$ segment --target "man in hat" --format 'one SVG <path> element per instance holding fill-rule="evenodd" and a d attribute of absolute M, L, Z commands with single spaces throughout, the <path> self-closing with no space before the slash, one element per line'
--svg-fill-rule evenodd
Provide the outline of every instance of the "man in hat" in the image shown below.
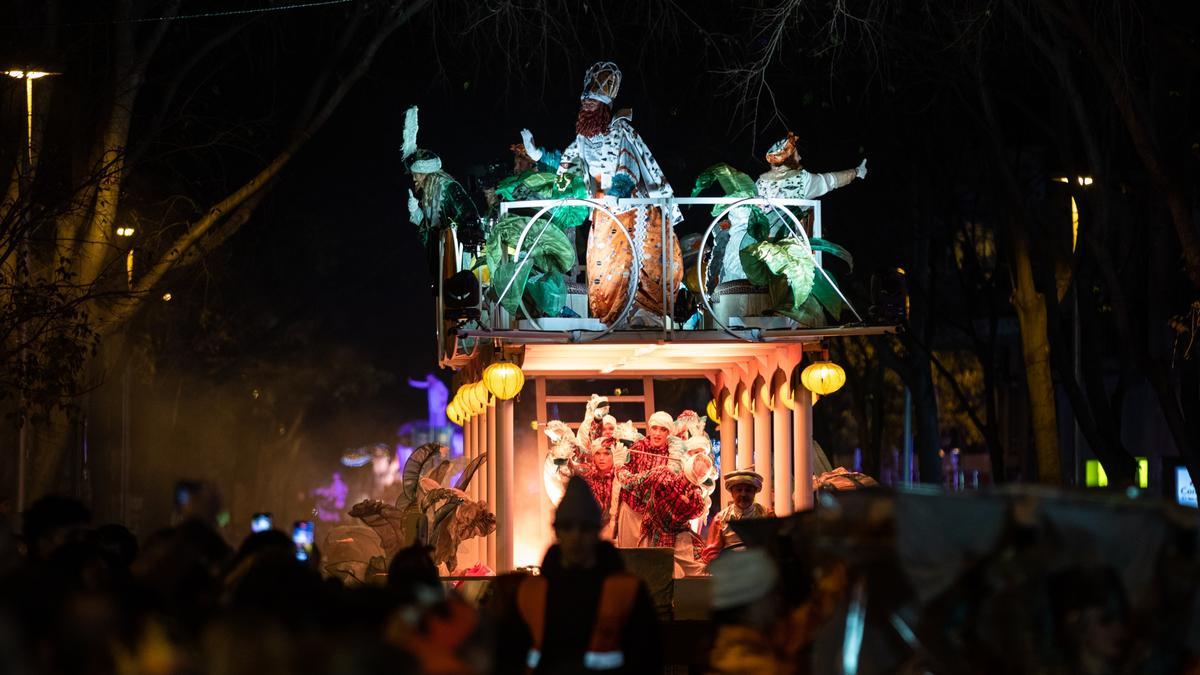
<path fill-rule="evenodd" d="M 744 519 L 774 517 L 775 512 L 755 502 L 755 497 L 762 489 L 763 477 L 754 471 L 742 470 L 726 473 L 724 480 L 733 502 L 722 509 L 714 518 L 710 526 L 707 540 L 702 557 L 706 561 L 711 561 L 724 550 L 744 548 L 744 544 L 729 524 L 733 521 Z"/>
<path fill-rule="evenodd" d="M 853 169 L 823 173 L 812 173 L 803 167 L 798 147 L 798 137 L 789 131 L 786 136 L 771 146 L 764 157 L 771 168 L 759 176 L 755 184 L 758 196 L 765 198 L 816 199 L 836 189 L 848 185 L 856 179 L 863 179 L 867 176 L 866 159 Z M 741 263 L 741 242 L 749 223 L 749 209 L 736 209 L 730 215 L 729 240 L 722 263 L 722 282 L 747 278 Z M 790 218 L 767 209 L 773 235 L 786 226 L 794 226 Z"/>
<path fill-rule="evenodd" d="M 412 175 L 415 192 L 411 188 L 408 193 L 408 205 L 410 221 L 416 226 L 422 242 L 427 248 L 430 273 L 436 275 L 439 266 L 438 255 L 438 244 L 447 232 L 460 225 L 478 221 L 478 212 L 464 187 L 456 180 L 442 169 L 442 163 L 439 157 L 431 151 L 418 148 L 416 141 L 419 124 L 417 106 L 412 106 L 406 112 L 403 135 L 402 157 L 406 171 Z"/>
<path fill-rule="evenodd" d="M 617 320 L 628 296 L 630 273 L 635 257 L 629 241 L 640 248 L 640 264 L 633 321 L 640 323 L 660 323 L 665 306 L 664 290 L 673 297 L 681 282 L 684 269 L 678 240 L 672 227 L 683 218 L 677 206 L 665 212 L 656 207 L 638 206 L 616 213 L 616 221 L 600 210 L 593 211 L 586 260 L 590 312 L 607 324 Z M 612 103 L 620 88 L 622 73 L 613 62 L 599 62 L 586 72 L 577 121 L 575 140 L 564 150 L 558 171 L 561 179 L 569 173 L 582 173 L 590 197 L 605 198 L 612 206 L 619 197 L 673 197 L 673 191 L 649 149 L 631 125 L 629 115 L 613 115 Z"/>
<path fill-rule="evenodd" d="M 577 476 L 571 478 L 555 514 L 554 527 L 557 543 L 548 550 L 541 567 L 541 575 L 524 578 L 517 589 L 517 620 L 501 623 L 499 672 L 518 672 L 514 667 L 519 657 L 533 673 L 584 673 L 599 670 L 617 673 L 646 673 L 662 671 L 662 655 L 656 614 L 648 592 L 641 580 L 625 571 L 620 557 L 613 545 L 598 538 L 602 512 L 586 483 Z"/>

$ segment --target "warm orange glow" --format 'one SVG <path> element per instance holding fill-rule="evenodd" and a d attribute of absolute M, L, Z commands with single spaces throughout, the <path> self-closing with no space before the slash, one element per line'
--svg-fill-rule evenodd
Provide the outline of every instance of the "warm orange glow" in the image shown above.
<path fill-rule="evenodd" d="M 830 361 L 818 361 L 805 368 L 801 375 L 801 380 L 805 387 L 816 394 L 826 396 L 839 390 L 845 383 L 846 377 L 844 369 L 837 364 Z"/>
<path fill-rule="evenodd" d="M 521 368 L 515 364 L 508 362 L 498 362 L 490 365 L 484 370 L 483 379 L 487 389 L 497 398 L 501 400 L 510 400 L 520 392 L 524 384 L 525 377 Z"/>
<path fill-rule="evenodd" d="M 724 415 L 730 419 L 735 419 L 738 415 L 737 404 L 737 400 L 733 394 L 727 389 L 723 387 L 718 393 L 717 400 Z"/>

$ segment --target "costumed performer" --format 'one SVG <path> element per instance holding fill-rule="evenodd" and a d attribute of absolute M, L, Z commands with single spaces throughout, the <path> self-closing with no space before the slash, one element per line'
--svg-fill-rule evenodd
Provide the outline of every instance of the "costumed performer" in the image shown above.
<path fill-rule="evenodd" d="M 670 458 L 670 440 L 674 425 L 674 419 L 665 411 L 658 411 L 651 415 L 647 423 L 647 435 L 628 448 L 628 459 L 616 474 L 621 486 L 620 503 L 617 526 L 617 545 L 621 547 L 638 547 L 642 538 L 642 510 L 644 501 L 638 493 L 643 488 L 634 484 L 642 482 L 642 475 L 659 466 L 665 466 Z"/>
<path fill-rule="evenodd" d="M 798 137 L 789 131 L 786 137 L 772 145 L 764 156 L 771 168 L 759 176 L 755 183 L 758 196 L 764 198 L 816 199 L 838 188 L 846 186 L 856 179 L 863 179 L 867 176 L 866 159 L 853 169 L 823 173 L 811 173 L 803 167 L 797 145 Z M 749 224 L 749 209 L 735 209 L 730 215 L 729 240 L 722 263 L 722 282 L 747 278 L 741 263 L 741 242 Z M 790 220 L 773 213 L 771 209 L 764 209 L 772 223 L 771 231 L 773 235 Z"/>
<path fill-rule="evenodd" d="M 438 254 L 439 242 L 444 239 L 449 246 L 454 240 L 446 233 L 457 226 L 478 219 L 478 212 L 464 187 L 456 180 L 442 169 L 442 162 L 435 153 L 417 147 L 418 119 L 418 106 L 412 106 L 406 112 L 403 134 L 402 156 L 405 168 L 412 176 L 416 194 L 411 188 L 408 193 L 409 220 L 416 226 L 422 242 L 426 246 L 429 269 L 435 280 L 439 267 Z"/>
<path fill-rule="evenodd" d="M 707 562 L 713 560 L 724 550 L 745 548 L 745 545 L 729 524 L 733 521 L 743 519 L 775 517 L 775 512 L 755 502 L 755 497 L 763 488 L 763 479 L 761 475 L 753 471 L 742 470 L 727 473 L 724 478 L 725 484 L 731 495 L 732 503 L 722 509 L 714 518 L 710 526 L 702 557 Z"/>
<path fill-rule="evenodd" d="M 576 435 L 580 445 L 586 449 L 590 448 L 592 440 L 601 437 L 604 431 L 603 426 L 604 418 L 609 415 L 610 405 L 607 397 L 593 393 L 585 408 L 585 414 Z M 615 430 L 615 419 L 613 425 Z"/>
<path fill-rule="evenodd" d="M 582 172 L 589 196 L 596 198 L 606 197 L 611 204 L 615 198 L 636 197 L 674 197 L 673 191 L 647 146 L 633 128 L 628 117 L 612 115 L 612 104 L 621 84 L 621 71 L 613 62 L 599 62 L 586 71 L 574 141 L 564 150 L 558 171 L 560 179 L 573 172 Z M 640 264 L 632 323 L 660 324 L 665 305 L 664 292 L 663 246 L 669 246 L 668 259 L 669 275 L 665 288 L 672 298 L 680 286 L 684 271 L 681 251 L 673 226 L 683 218 L 677 206 L 664 214 L 661 209 L 638 206 L 616 214 L 618 220 L 639 252 Z M 630 272 L 636 258 L 627 238 L 618 232 L 618 223 L 601 211 L 593 210 L 586 259 L 586 279 L 591 314 L 608 325 L 617 319 L 628 297 Z"/>

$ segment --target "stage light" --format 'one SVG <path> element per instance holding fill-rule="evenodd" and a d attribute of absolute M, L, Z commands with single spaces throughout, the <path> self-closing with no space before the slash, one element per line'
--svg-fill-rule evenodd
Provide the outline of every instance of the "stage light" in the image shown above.
<path fill-rule="evenodd" d="M 844 385 L 846 378 L 844 369 L 837 364 L 827 360 L 821 360 L 813 363 L 804 369 L 801 375 L 801 381 L 807 389 L 819 395 L 826 396 L 837 391 Z"/>
<path fill-rule="evenodd" d="M 167 302 L 171 301 L 173 297 L 171 293 L 167 292 L 163 294 L 162 299 L 163 301 Z"/>
<path fill-rule="evenodd" d="M 513 363 L 501 361 L 491 364 L 484 370 L 483 381 L 488 391 L 498 399 L 503 400 L 509 400 L 515 397 L 521 390 L 524 384 L 525 376 L 520 367 Z"/>

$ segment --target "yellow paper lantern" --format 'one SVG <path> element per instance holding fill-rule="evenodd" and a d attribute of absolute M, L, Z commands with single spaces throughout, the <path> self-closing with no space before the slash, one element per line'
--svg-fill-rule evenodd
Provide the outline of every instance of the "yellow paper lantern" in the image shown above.
<path fill-rule="evenodd" d="M 483 381 L 488 391 L 500 400 L 510 400 L 520 392 L 524 384 L 525 377 L 520 367 L 510 362 L 498 362 L 490 365 L 484 370 Z"/>
<path fill-rule="evenodd" d="M 719 425 L 721 422 L 717 400 L 714 398 L 709 401 L 706 407 L 706 412 L 708 417 L 714 424 Z"/>
<path fill-rule="evenodd" d="M 447 405 L 446 412 L 447 417 L 454 425 L 462 426 L 464 419 L 464 415 L 456 398 Z"/>
<path fill-rule="evenodd" d="M 814 362 L 805 368 L 801 375 L 801 380 L 805 387 L 814 393 L 822 396 L 826 396 L 837 391 L 844 385 L 846 378 L 844 368 L 828 360 Z"/>
<path fill-rule="evenodd" d="M 461 400 L 465 410 L 473 415 L 481 414 L 486 407 L 489 394 L 481 382 L 476 382 L 464 386 L 460 388 Z"/>

